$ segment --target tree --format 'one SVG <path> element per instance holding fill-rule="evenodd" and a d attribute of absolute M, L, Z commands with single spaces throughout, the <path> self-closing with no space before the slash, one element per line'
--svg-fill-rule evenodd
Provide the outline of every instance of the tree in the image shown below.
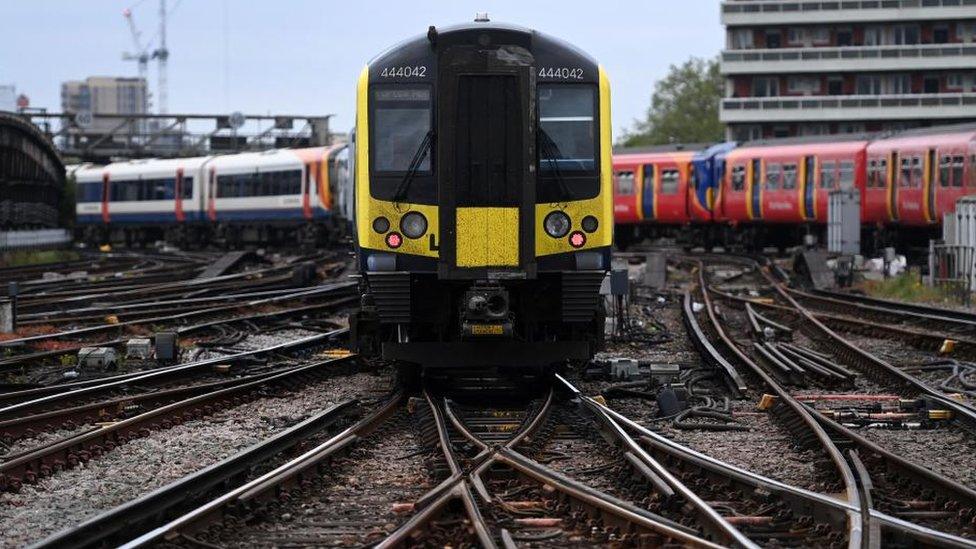
<path fill-rule="evenodd" d="M 724 81 L 719 70 L 719 63 L 717 57 L 709 60 L 693 57 L 680 66 L 672 65 L 667 76 L 655 84 L 646 119 L 635 121 L 634 128 L 622 137 L 619 144 L 625 146 L 642 146 L 675 143 L 703 143 L 723 140 L 723 127 L 719 120 L 718 111 L 724 88 Z"/>

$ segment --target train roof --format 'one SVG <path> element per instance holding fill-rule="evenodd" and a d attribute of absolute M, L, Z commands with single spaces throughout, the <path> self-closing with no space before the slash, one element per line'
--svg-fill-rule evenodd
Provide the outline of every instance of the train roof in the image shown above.
<path fill-rule="evenodd" d="M 321 159 L 329 148 L 325 146 L 299 149 L 271 149 L 266 151 L 242 153 L 215 157 L 209 165 L 222 169 L 245 168 L 292 167 L 293 166 L 300 167 L 303 163 Z"/>
<path fill-rule="evenodd" d="M 897 133 L 875 141 L 869 145 L 869 150 L 875 151 L 892 149 L 896 147 L 912 147 L 921 149 L 935 146 L 958 145 L 965 145 L 976 140 L 976 124 L 968 123 L 915 129 Z"/>
<path fill-rule="evenodd" d="M 704 150 L 710 145 L 706 144 L 687 144 L 680 143 L 676 144 L 657 145 L 641 147 L 616 147 L 612 150 L 614 155 L 628 155 L 649 154 L 679 152 L 692 152 Z"/>
<path fill-rule="evenodd" d="M 769 147 L 773 147 L 797 145 L 808 145 L 813 144 L 817 145 L 826 144 L 860 142 L 865 142 L 877 138 L 877 134 L 864 132 L 862 133 L 838 134 L 806 136 L 754 140 L 740 143 L 739 148 Z"/>

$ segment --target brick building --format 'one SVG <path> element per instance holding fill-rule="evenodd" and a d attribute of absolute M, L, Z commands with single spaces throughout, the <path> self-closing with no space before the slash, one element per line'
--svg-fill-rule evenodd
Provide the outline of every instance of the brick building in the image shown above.
<path fill-rule="evenodd" d="M 726 79 L 726 96 L 721 105 L 721 121 L 727 125 L 727 138 L 741 141 L 761 138 L 883 131 L 976 120 L 976 0 L 726 0 L 721 3 L 721 17 L 728 38 L 721 56 L 721 70 Z"/>

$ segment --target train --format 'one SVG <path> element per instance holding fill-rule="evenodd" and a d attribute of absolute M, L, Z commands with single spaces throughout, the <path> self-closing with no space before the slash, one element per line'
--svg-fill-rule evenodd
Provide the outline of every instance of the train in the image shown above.
<path fill-rule="evenodd" d="M 917 250 L 927 247 L 928 239 L 939 238 L 943 214 L 953 211 L 956 199 L 976 192 L 976 124 L 962 124 L 875 135 L 822 136 L 712 145 L 675 145 L 639 150 L 616 150 L 614 156 L 614 207 L 617 242 L 622 248 L 646 238 L 670 237 L 685 245 L 756 248 L 793 246 L 810 237 L 824 243 L 830 193 L 838 189 L 859 191 L 863 249 L 870 254 L 886 246 Z"/>
<path fill-rule="evenodd" d="M 351 345 L 359 354 L 421 365 L 427 370 L 508 367 L 530 372 L 574 360 L 586 361 L 603 346 L 605 315 L 600 290 L 609 269 L 613 226 L 612 152 L 609 81 L 600 64 L 574 46 L 534 30 L 491 22 L 482 17 L 471 23 L 436 29 L 394 46 L 369 62 L 359 78 L 355 141 L 355 237 L 362 304 L 350 320 Z"/>
<path fill-rule="evenodd" d="M 243 245 L 281 242 L 311 246 L 323 245 L 348 233 L 350 213 L 349 152 L 346 143 L 332 146 L 292 149 L 274 149 L 260 152 L 167 159 L 140 159 L 117 162 L 103 166 L 84 164 L 70 167 L 68 174 L 75 181 L 76 231 L 83 242 L 134 245 L 165 241 L 181 246 L 216 244 L 231 248 Z"/>

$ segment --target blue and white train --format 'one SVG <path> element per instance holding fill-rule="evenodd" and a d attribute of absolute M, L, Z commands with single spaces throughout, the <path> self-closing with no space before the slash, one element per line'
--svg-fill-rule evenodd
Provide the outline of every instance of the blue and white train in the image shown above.
<path fill-rule="evenodd" d="M 330 147 L 283 149 L 229 155 L 171 159 L 144 159 L 113 163 L 105 166 L 82 165 L 75 170 L 77 226 L 82 240 L 92 243 L 144 244 L 160 240 L 186 246 L 213 243 L 235 246 L 251 243 L 277 242 L 313 245 L 344 235 L 348 226 L 351 193 L 348 146 L 344 144 Z"/>

